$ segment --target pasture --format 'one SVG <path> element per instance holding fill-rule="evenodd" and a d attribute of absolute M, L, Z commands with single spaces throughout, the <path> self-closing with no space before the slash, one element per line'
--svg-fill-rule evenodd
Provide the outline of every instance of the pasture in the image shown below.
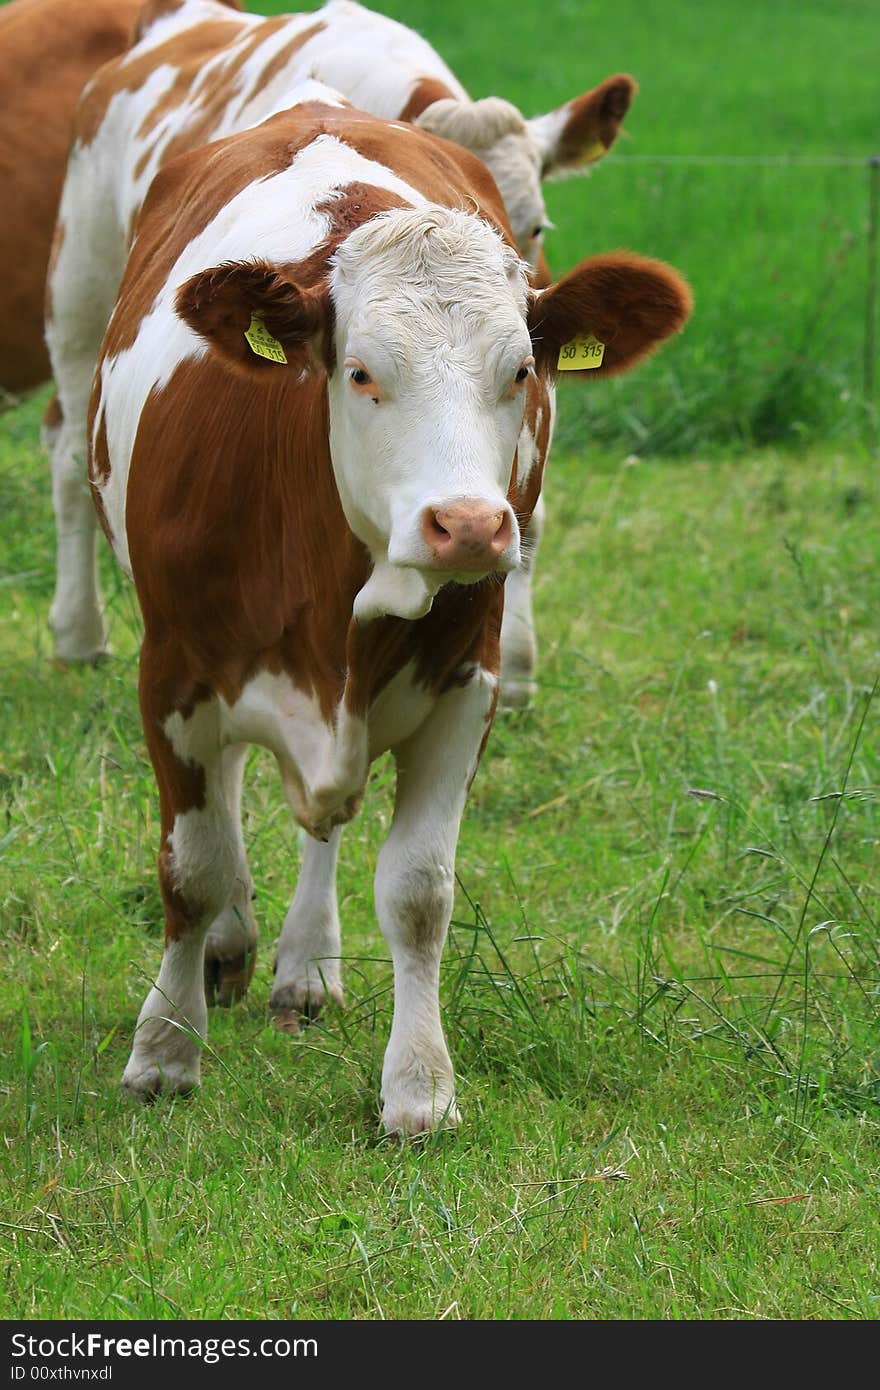
<path fill-rule="evenodd" d="M 372 873 L 391 810 L 392 765 L 375 764 L 364 809 L 345 835 L 339 880 L 348 1004 L 291 1038 L 268 1025 L 274 938 L 292 894 L 301 846 L 268 756 L 251 755 L 243 819 L 263 943 L 250 996 L 237 1009 L 213 1012 L 200 1095 L 138 1108 L 117 1087 L 140 1003 L 160 961 L 161 915 L 155 873 L 159 813 L 135 698 L 139 620 L 132 590 L 101 553 L 114 656 L 96 670 L 53 664 L 47 623 L 54 545 L 47 467 L 36 440 L 44 395 L 0 416 L 1 909 L 6 971 L 0 999 L 0 1316 L 8 1318 L 876 1318 L 878 1311 L 880 780 L 876 458 L 863 442 L 866 403 L 858 398 L 866 204 L 863 169 L 627 167 L 627 153 L 870 153 L 877 23 L 871 5 L 733 5 L 664 7 L 559 5 L 542 47 L 548 7 L 456 4 L 386 6 L 429 37 L 476 96 L 497 90 L 529 110 L 546 109 L 616 69 L 641 80 L 626 147 L 590 178 L 550 189 L 552 268 L 616 244 L 670 259 L 692 280 L 698 308 L 682 339 L 622 383 L 567 390 L 547 487 L 548 528 L 535 583 L 541 671 L 534 709 L 497 720 L 466 811 L 440 996 L 465 1119 L 461 1131 L 403 1145 L 377 1135 L 379 1072 L 391 1014 L 391 967 L 372 912 Z M 819 360 L 800 335 L 826 327 L 827 356 Z M 831 59 L 847 25 L 846 73 Z"/>

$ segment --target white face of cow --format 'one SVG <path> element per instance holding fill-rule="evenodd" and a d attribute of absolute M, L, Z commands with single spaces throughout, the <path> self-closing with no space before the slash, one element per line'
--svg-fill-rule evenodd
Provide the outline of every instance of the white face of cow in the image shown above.
<path fill-rule="evenodd" d="M 519 529 L 506 495 L 524 410 L 526 382 L 534 367 L 526 315 L 526 280 L 521 262 L 488 224 L 467 213 L 433 207 L 430 211 L 402 209 L 380 215 L 352 233 L 337 252 L 331 278 L 335 323 L 336 366 L 329 380 L 330 446 L 338 489 L 349 524 L 371 551 L 375 570 L 356 601 L 355 614 L 361 620 L 386 614 L 416 619 L 427 611 L 438 588 L 451 580 L 466 583 L 515 568 L 519 562 Z"/>

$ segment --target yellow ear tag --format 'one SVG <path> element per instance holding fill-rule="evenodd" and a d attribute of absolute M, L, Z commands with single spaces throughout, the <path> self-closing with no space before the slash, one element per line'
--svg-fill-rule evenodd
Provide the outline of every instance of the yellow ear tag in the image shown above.
<path fill-rule="evenodd" d="M 576 371 L 594 369 L 601 366 L 604 357 L 605 345 L 597 340 L 592 334 L 582 338 L 577 338 L 563 345 L 560 350 L 557 365 L 558 371 Z"/>
<path fill-rule="evenodd" d="M 598 161 L 606 155 L 608 151 L 608 147 L 602 142 L 598 140 L 582 151 L 578 162 L 582 165 L 591 164 Z"/>
<path fill-rule="evenodd" d="M 254 354 L 278 363 L 287 364 L 287 358 L 281 343 L 269 333 L 264 323 L 257 313 L 253 311 L 249 327 L 245 332 L 245 336 Z"/>

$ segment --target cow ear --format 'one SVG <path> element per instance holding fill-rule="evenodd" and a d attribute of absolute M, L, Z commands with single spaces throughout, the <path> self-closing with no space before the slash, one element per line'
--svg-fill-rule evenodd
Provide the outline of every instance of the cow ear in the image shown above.
<path fill-rule="evenodd" d="M 600 85 L 545 116 L 535 118 L 527 123 L 541 155 L 541 177 L 547 178 L 585 171 L 604 156 L 616 140 L 632 100 L 638 89 L 635 79 L 626 74 L 618 74 L 606 79 Z"/>
<path fill-rule="evenodd" d="M 225 358 L 228 363 L 250 374 L 260 374 L 292 367 L 301 372 L 326 367 L 329 340 L 327 307 L 324 292 L 299 286 L 275 266 L 260 262 L 230 263 L 199 272 L 179 288 L 176 298 L 176 311 L 187 324 Z"/>
<path fill-rule="evenodd" d="M 564 370 L 579 378 L 611 376 L 628 370 L 650 354 L 661 341 L 682 329 L 692 309 L 692 296 L 684 279 L 666 263 L 622 252 L 587 259 L 556 284 L 530 295 L 529 326 L 537 369 L 549 374 Z"/>

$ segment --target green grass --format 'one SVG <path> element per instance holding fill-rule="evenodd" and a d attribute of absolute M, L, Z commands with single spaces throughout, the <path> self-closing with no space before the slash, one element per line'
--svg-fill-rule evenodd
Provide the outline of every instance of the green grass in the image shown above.
<path fill-rule="evenodd" d="M 559 274 L 587 255 L 621 246 L 666 259 L 685 273 L 694 288 L 696 309 L 684 336 L 641 372 L 597 391 L 591 386 L 565 400 L 559 438 L 575 450 L 584 433 L 607 446 L 666 454 L 822 439 L 860 439 L 876 435 L 878 401 L 866 402 L 863 389 L 867 275 L 868 157 L 878 152 L 876 56 L 880 46 L 880 14 L 874 1 L 766 0 L 680 0 L 676 5 L 620 0 L 611 8 L 590 0 L 544 4 L 486 0 L 481 5 L 436 4 L 431 0 L 388 0 L 377 7 L 424 33 L 475 97 L 496 93 L 516 102 L 527 116 L 552 109 L 616 71 L 631 71 L 641 88 L 625 123 L 626 136 L 591 177 L 548 185 L 547 202 L 556 229 L 546 237 L 551 267 Z M 861 164 L 764 166 L 643 163 L 646 158 L 669 156 L 845 157 Z M 273 14 L 289 7 L 283 3 L 253 3 L 250 8 Z"/>
<path fill-rule="evenodd" d="M 0 501 L 4 554 L 0 908 L 7 980 L 0 994 L 0 1316 L 250 1318 L 876 1318 L 878 1311 L 878 1153 L 880 940 L 878 702 L 876 481 L 867 455 L 826 446 L 800 456 L 771 450 L 726 461 L 643 460 L 603 451 L 553 459 L 548 536 L 537 579 L 542 681 L 534 711 L 498 722 L 469 803 L 458 858 L 460 885 L 444 966 L 441 997 L 466 1123 L 459 1133 L 401 1146 L 377 1135 L 379 1069 L 390 1023 L 391 967 L 373 916 L 371 876 L 391 811 L 391 767 L 377 763 L 363 813 L 346 833 L 340 877 L 348 1003 L 293 1040 L 267 1025 L 273 939 L 292 894 L 300 848 L 268 756 L 251 760 L 244 821 L 264 941 L 250 998 L 237 1010 L 212 1013 L 202 1092 L 190 1100 L 136 1107 L 117 1088 L 139 1007 L 161 955 L 161 917 L 156 886 L 157 804 L 135 705 L 137 622 L 131 591 L 103 556 L 115 657 L 98 671 L 53 666 L 47 632 L 52 542 L 48 483 L 35 441 L 39 401 L 0 421 Z"/>

